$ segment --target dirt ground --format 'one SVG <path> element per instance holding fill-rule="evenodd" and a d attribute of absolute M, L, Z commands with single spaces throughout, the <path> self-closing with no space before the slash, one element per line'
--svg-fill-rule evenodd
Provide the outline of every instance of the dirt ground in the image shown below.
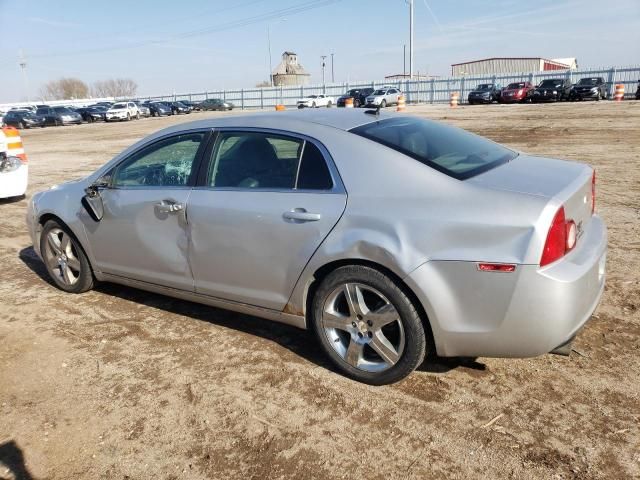
<path fill-rule="evenodd" d="M 53 288 L 32 249 L 23 218 L 30 193 L 87 174 L 139 138 L 169 124 L 222 114 L 212 113 L 106 125 L 96 124 L 22 132 L 31 165 L 28 199 L 0 204 L 0 479 L 216 479 L 220 478 L 291 479 L 441 479 L 505 478 L 528 479 L 640 479 L 640 101 L 546 105 L 479 106 L 450 109 L 444 106 L 409 107 L 407 111 L 454 124 L 526 152 L 586 162 L 596 167 L 598 178 L 597 208 L 609 227 L 608 279 L 603 301 L 575 344 L 571 358 L 548 355 L 532 359 L 431 360 L 400 384 L 376 388 L 350 381 L 333 371 L 310 334 L 287 326 L 109 284 L 77 297 Z"/>

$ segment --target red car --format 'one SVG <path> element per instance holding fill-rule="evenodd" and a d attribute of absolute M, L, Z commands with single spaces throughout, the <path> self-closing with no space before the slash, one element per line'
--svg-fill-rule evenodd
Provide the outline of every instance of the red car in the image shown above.
<path fill-rule="evenodd" d="M 529 101 L 533 93 L 534 87 L 531 82 L 525 81 L 527 82 L 519 82 L 511 83 L 503 90 L 499 99 L 500 103 L 508 103 L 525 102 Z"/>

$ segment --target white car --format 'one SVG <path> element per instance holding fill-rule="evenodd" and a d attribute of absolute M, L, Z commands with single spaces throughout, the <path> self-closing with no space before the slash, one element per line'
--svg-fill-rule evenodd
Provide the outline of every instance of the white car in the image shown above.
<path fill-rule="evenodd" d="M 107 111 L 105 121 L 124 120 L 130 121 L 132 118 L 139 119 L 140 117 L 140 113 L 136 104 L 132 102 L 118 102 L 111 106 Z"/>
<path fill-rule="evenodd" d="M 323 94 L 318 95 L 310 95 L 301 99 L 297 100 L 297 108 L 303 108 L 307 107 L 312 108 L 327 107 L 331 107 L 335 102 L 334 98 Z"/>

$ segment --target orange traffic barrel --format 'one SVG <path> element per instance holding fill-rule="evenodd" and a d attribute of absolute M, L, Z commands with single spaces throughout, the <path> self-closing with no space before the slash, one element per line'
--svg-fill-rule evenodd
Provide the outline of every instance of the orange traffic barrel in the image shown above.
<path fill-rule="evenodd" d="M 459 93 L 457 92 L 452 92 L 450 98 L 450 106 L 451 108 L 455 108 L 458 106 L 459 98 Z"/>
<path fill-rule="evenodd" d="M 615 90 L 614 97 L 615 101 L 622 101 L 624 98 L 624 84 L 616 84 L 615 86 Z"/>
<path fill-rule="evenodd" d="M 400 95 L 398 98 L 397 111 L 400 112 L 405 110 L 406 104 L 404 95 Z"/>
<path fill-rule="evenodd" d="M 276 104 L 275 106 L 275 110 L 278 111 L 282 111 L 286 110 L 286 107 L 284 105 L 280 104 Z"/>
<path fill-rule="evenodd" d="M 354 108 L 354 99 L 352 98 L 346 98 L 345 101 L 345 108 Z"/>
<path fill-rule="evenodd" d="M 22 163 L 27 163 L 27 157 L 25 153 L 22 141 L 20 135 L 19 131 L 13 127 L 8 126 L 2 128 L 2 132 L 3 132 L 6 138 L 7 151 L 6 152 L 7 156 L 12 157 L 17 157 L 21 159 Z"/>

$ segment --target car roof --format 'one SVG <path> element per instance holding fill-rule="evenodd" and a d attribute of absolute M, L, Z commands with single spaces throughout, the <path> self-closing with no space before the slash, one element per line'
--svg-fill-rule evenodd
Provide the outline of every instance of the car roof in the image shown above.
<path fill-rule="evenodd" d="M 365 113 L 373 110 L 359 109 L 336 109 L 314 110 L 310 109 L 292 110 L 277 112 L 263 112 L 244 115 L 233 115 L 184 123 L 170 127 L 158 133 L 164 134 L 186 130 L 204 128 L 227 127 L 271 128 L 282 130 L 300 131 L 304 129 L 305 124 L 314 125 L 320 125 L 346 131 L 362 125 L 386 118 L 393 118 L 398 115 L 382 112 L 378 115 Z"/>

